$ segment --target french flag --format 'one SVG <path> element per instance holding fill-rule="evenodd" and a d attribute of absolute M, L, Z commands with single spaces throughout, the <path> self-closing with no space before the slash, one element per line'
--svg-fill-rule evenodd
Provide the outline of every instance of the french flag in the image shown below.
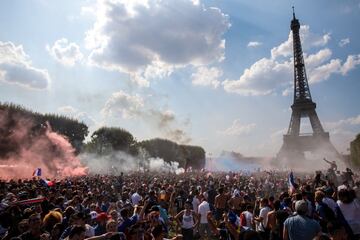
<path fill-rule="evenodd" d="M 41 168 L 35 168 L 37 169 L 33 172 L 33 176 L 36 177 L 40 177 L 41 175 Z"/>
<path fill-rule="evenodd" d="M 294 193 L 297 187 L 297 185 L 294 180 L 293 172 L 291 171 L 288 177 L 289 192 L 292 194 L 293 193 Z"/>
<path fill-rule="evenodd" d="M 52 181 L 51 181 L 44 179 L 40 179 L 40 182 L 44 185 L 48 187 L 50 187 L 54 186 L 54 182 Z"/>

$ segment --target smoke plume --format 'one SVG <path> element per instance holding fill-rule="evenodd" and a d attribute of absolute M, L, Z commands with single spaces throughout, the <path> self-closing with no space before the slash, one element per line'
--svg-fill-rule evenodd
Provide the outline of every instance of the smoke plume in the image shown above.
<path fill-rule="evenodd" d="M 84 167 L 74 153 L 74 149 L 67 139 L 52 130 L 49 124 L 36 125 L 31 118 L 23 116 L 21 114 L 0 109 L 0 175 L 2 179 L 17 178 L 31 178 L 33 171 L 37 168 L 41 168 L 43 177 L 51 177 L 60 178 L 65 176 L 80 175 L 86 174 L 86 167 Z"/>
<path fill-rule="evenodd" d="M 147 154 L 140 154 L 139 156 L 135 157 L 121 151 L 112 151 L 111 153 L 106 155 L 102 155 L 87 153 L 80 154 L 79 158 L 80 158 L 82 163 L 88 167 L 89 173 L 94 174 L 113 174 L 117 175 L 121 172 L 140 171 L 148 170 L 154 172 L 169 172 L 179 174 L 185 171 L 183 168 L 179 168 L 179 162 L 166 162 L 161 158 L 152 158 L 147 156 Z"/>

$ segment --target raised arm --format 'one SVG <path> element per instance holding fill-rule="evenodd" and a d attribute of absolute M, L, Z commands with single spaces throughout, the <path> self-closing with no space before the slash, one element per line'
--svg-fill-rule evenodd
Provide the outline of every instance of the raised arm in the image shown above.
<path fill-rule="evenodd" d="M 325 158 L 322 159 L 329 164 L 333 164 Z"/>

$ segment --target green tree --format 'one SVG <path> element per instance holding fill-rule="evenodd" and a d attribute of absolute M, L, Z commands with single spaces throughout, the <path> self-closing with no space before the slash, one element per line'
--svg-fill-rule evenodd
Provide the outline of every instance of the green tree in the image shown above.
<path fill-rule="evenodd" d="M 98 154 L 107 154 L 113 151 L 122 151 L 128 153 L 132 155 L 137 155 L 138 152 L 137 147 L 137 143 L 135 139 L 132 134 L 125 130 L 121 128 L 117 128 L 113 127 L 110 128 L 106 127 L 102 127 L 94 132 L 91 137 L 91 141 L 87 145 L 87 150 L 90 152 L 94 152 Z"/>
<path fill-rule="evenodd" d="M 205 150 L 199 146 L 179 145 L 176 143 L 169 140 L 156 138 L 140 142 L 139 145 L 147 151 L 151 157 L 157 157 L 161 158 L 166 162 L 178 162 L 180 167 L 186 168 L 191 167 L 195 169 L 202 169 L 205 165 Z"/>
<path fill-rule="evenodd" d="M 206 154 L 205 150 L 201 147 L 197 146 L 184 145 L 180 145 L 181 150 L 182 148 L 184 159 L 185 157 L 185 166 L 186 168 L 191 167 L 194 169 L 201 169 L 205 167 L 206 158 Z"/>
<path fill-rule="evenodd" d="M 51 114 L 43 114 L 31 111 L 26 109 L 21 106 L 9 103 L 0 103 L 1 119 L 0 133 L 0 137 L 4 144 L 0 144 L 4 148 L 0 149 L 4 154 L 5 142 L 9 142 L 6 144 L 14 147 L 8 151 L 14 151 L 18 147 L 16 143 L 12 143 L 9 134 L 15 130 L 17 124 L 20 124 L 25 121 L 29 136 L 26 136 L 29 138 L 34 135 L 41 134 L 47 124 L 49 124 L 52 130 L 57 133 L 66 137 L 75 149 L 77 154 L 81 151 L 85 138 L 88 134 L 88 127 L 83 123 L 73 119 L 63 116 Z"/>

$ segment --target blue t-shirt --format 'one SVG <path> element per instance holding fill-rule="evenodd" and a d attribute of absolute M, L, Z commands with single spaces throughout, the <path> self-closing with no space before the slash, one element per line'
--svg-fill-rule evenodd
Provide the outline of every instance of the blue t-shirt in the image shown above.
<path fill-rule="evenodd" d="M 289 240 L 298 240 L 313 239 L 321 230 L 320 224 L 314 220 L 309 218 L 305 216 L 297 215 L 295 215 L 285 220 L 284 225 L 287 229 L 289 238 Z"/>

